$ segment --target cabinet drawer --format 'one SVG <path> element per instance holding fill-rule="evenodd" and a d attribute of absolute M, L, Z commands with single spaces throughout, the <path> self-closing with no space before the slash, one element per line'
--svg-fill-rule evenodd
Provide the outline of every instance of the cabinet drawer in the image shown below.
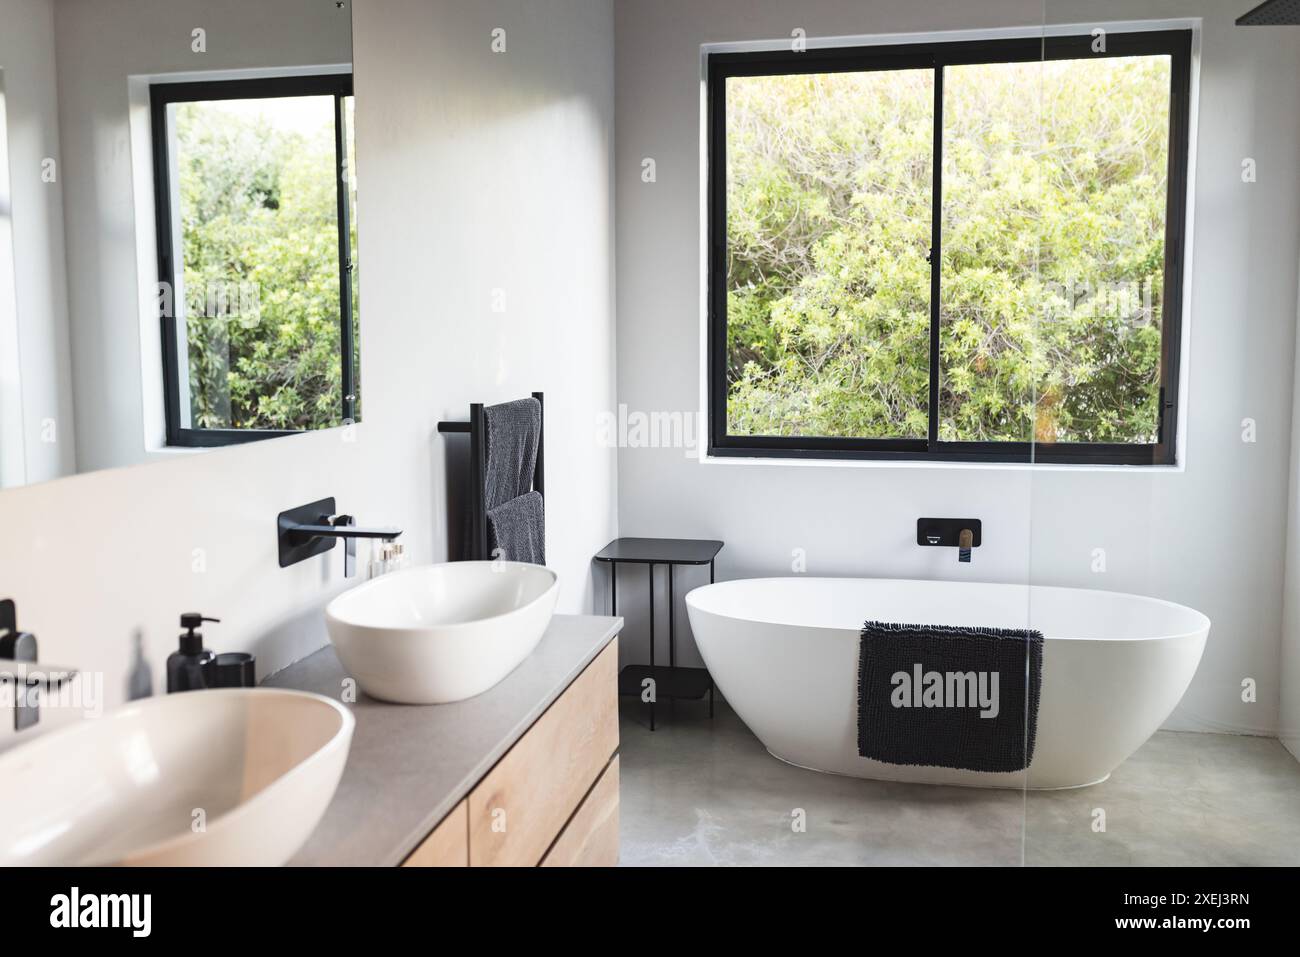
<path fill-rule="evenodd" d="M 534 866 L 540 860 L 610 760 L 618 746 L 617 675 L 617 639 L 609 644 L 472 791 L 468 799 L 470 864 L 474 866 Z"/>
<path fill-rule="evenodd" d="M 465 867 L 469 864 L 468 841 L 468 820 L 467 801 L 463 800 L 446 816 L 430 834 L 403 863 L 402 867 Z"/>
<path fill-rule="evenodd" d="M 543 860 L 542 866 L 612 867 L 617 865 L 619 854 L 619 757 L 615 756 Z"/>

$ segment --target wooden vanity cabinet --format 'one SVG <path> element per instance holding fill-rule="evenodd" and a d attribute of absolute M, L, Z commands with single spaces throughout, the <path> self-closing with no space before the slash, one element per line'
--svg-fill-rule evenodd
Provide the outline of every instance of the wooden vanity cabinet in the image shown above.
<path fill-rule="evenodd" d="M 612 640 L 406 860 L 404 866 L 614 866 L 618 859 L 618 768 L 617 639 Z"/>

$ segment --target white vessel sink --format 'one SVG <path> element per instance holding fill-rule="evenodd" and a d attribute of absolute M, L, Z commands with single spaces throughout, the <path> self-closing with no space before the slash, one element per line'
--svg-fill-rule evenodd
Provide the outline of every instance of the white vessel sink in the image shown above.
<path fill-rule="evenodd" d="M 327 629 L 342 664 L 367 694 L 384 701 L 415 704 L 448 703 L 475 696 L 497 684 L 534 650 L 550 622 L 558 594 L 558 575 L 543 566 L 506 562 L 458 562 L 412 568 L 367 582 L 339 596 L 326 607 Z"/>
<path fill-rule="evenodd" d="M 284 864 L 304 844 L 331 800 L 345 764 L 355 720 L 344 706 L 318 695 L 276 689 L 214 689 L 153 697 L 38 737 L 0 756 L 0 780 L 4 781 L 3 811 L 0 815 L 0 865 L 74 865 L 223 866 Z"/>

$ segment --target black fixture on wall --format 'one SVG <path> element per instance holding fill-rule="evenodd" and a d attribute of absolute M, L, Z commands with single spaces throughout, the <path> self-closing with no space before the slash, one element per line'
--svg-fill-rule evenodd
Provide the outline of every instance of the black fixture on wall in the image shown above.
<path fill-rule="evenodd" d="M 917 523 L 917 545 L 925 547 L 954 547 L 959 549 L 959 562 L 969 563 L 971 549 L 978 547 L 982 544 L 982 524 L 980 519 L 948 518 L 918 518 Z"/>
<path fill-rule="evenodd" d="M 14 729 L 18 732 L 39 722 L 39 690 L 54 691 L 71 680 L 78 674 L 74 670 L 49 666 L 42 668 L 37 665 L 38 644 L 35 635 L 19 630 L 17 623 L 17 609 L 13 599 L 0 600 L 0 660 L 12 663 L 8 665 L 0 664 L 0 683 L 13 683 L 15 687 L 14 702 Z"/>
<path fill-rule="evenodd" d="M 1267 1 L 1235 20 L 1237 25 L 1251 26 L 1268 25 L 1300 25 L 1300 0 L 1265 0 Z"/>
<path fill-rule="evenodd" d="M 356 526 L 353 516 L 336 514 L 336 499 L 331 497 L 281 512 L 277 518 L 277 542 L 280 567 L 286 567 L 331 550 L 339 539 L 346 541 L 345 576 L 352 577 L 355 567 L 355 543 L 357 539 L 378 539 L 390 542 L 402 535 L 402 530 L 394 528 L 364 528 Z"/>
<path fill-rule="evenodd" d="M 469 520 L 467 558 L 472 561 L 491 560 L 488 531 L 487 506 L 485 487 L 487 471 L 487 429 L 483 403 L 472 403 L 470 407 L 470 418 L 467 422 L 445 420 L 438 423 L 437 429 L 440 434 L 468 434 L 470 438 L 469 500 L 468 504 Z M 540 424 L 533 480 L 533 490 L 545 497 L 544 467 L 545 405 L 543 392 L 534 392 L 530 395 L 539 403 Z"/>
<path fill-rule="evenodd" d="M 972 541 L 970 547 L 979 547 L 982 540 L 982 522 L 978 519 L 944 518 L 918 518 L 917 523 L 917 544 L 926 547 L 959 547 L 961 532 L 966 529 L 972 533 Z"/>

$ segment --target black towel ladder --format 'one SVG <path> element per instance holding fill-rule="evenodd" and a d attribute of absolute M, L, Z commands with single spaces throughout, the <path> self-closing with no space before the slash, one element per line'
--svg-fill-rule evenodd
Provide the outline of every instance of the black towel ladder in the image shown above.
<path fill-rule="evenodd" d="M 485 493 L 487 450 L 484 404 L 476 403 L 470 405 L 469 422 L 451 421 L 440 421 L 437 427 L 439 433 L 468 433 L 470 437 L 470 466 L 471 472 L 469 509 L 472 519 L 470 535 L 470 560 L 489 560 L 486 498 Z M 533 490 L 544 496 L 544 393 L 534 391 L 531 396 L 538 401 L 540 421 L 536 462 L 533 481 Z"/>

